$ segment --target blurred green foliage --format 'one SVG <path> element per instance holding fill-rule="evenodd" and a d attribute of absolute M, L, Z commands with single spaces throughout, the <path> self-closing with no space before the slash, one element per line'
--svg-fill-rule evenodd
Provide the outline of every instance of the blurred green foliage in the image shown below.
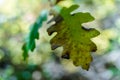
<path fill-rule="evenodd" d="M 28 59 L 28 54 L 29 50 L 33 51 L 34 50 L 36 46 L 35 41 L 35 39 L 39 39 L 39 32 L 38 32 L 40 27 L 42 27 L 42 23 L 47 20 L 47 16 L 48 12 L 44 10 L 45 11 L 42 11 L 40 15 L 36 21 L 36 23 L 35 21 L 33 25 L 32 25 L 29 33 L 25 43 L 24 44 L 22 48 L 24 52 L 23 55 L 25 61 L 26 59 L 27 57 Z"/>
<path fill-rule="evenodd" d="M 61 60 L 60 56 L 62 51 L 62 48 L 57 49 L 53 51 L 51 51 L 49 42 L 50 40 L 54 35 L 54 33 L 52 37 L 49 37 L 46 31 L 46 30 L 50 25 L 43 23 L 43 28 L 42 26 L 39 30 L 40 36 L 40 40 L 36 40 L 36 49 L 31 53 L 30 51 L 29 57 L 27 63 L 23 61 L 23 59 L 22 55 L 23 51 L 22 52 L 21 48 L 24 42 L 24 40 L 29 31 L 30 26 L 35 23 L 35 22 L 42 10 L 48 10 L 48 12 L 51 8 L 56 6 L 55 3 L 49 1 L 55 1 L 53 0 L 0 0 L 0 80 L 97 80 L 119 80 L 120 78 L 120 71 L 119 73 L 120 67 L 120 57 L 119 59 L 120 53 L 120 37 L 119 33 L 120 29 L 120 1 L 118 0 L 68 0 L 64 0 L 67 1 L 62 3 L 62 2 L 58 3 L 58 5 L 65 6 L 69 6 L 72 4 L 80 4 L 80 9 L 78 9 L 78 11 L 83 12 L 89 12 L 95 17 L 95 21 L 90 23 L 84 24 L 83 25 L 83 26 L 88 27 L 94 27 L 98 29 L 101 33 L 101 35 L 96 38 L 92 39 L 97 45 L 98 49 L 96 53 L 92 53 L 92 55 L 94 59 L 93 63 L 91 65 L 90 70 L 86 72 L 79 67 L 76 67 L 72 65 L 70 61 L 66 60 Z M 48 19 L 52 18 L 48 15 Z"/>

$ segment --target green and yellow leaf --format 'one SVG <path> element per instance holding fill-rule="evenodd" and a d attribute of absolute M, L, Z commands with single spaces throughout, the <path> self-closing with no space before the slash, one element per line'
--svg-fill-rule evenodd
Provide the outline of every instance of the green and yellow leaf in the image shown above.
<path fill-rule="evenodd" d="M 58 47 L 63 46 L 62 58 L 70 59 L 72 60 L 74 65 L 76 66 L 80 66 L 84 69 L 88 70 L 91 62 L 92 61 L 92 57 L 90 53 L 93 52 L 95 52 L 97 49 L 96 45 L 91 41 L 91 38 L 98 36 L 100 34 L 97 30 L 93 28 L 87 29 L 82 26 L 82 22 L 83 23 L 89 22 L 94 20 L 94 18 L 88 13 L 84 13 L 80 12 L 72 14 L 70 13 L 79 7 L 78 5 L 74 5 L 68 8 L 66 8 L 64 7 L 61 11 L 60 15 L 56 18 L 52 19 L 53 20 L 56 22 L 55 24 L 47 29 L 49 35 L 50 35 L 55 32 L 57 32 L 57 35 L 51 39 L 51 42 L 50 40 L 52 50 L 56 49 Z"/>

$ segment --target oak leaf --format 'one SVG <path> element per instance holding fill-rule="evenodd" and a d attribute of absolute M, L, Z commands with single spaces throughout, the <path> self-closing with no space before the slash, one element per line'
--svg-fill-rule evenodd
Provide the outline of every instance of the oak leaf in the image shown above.
<path fill-rule="evenodd" d="M 80 6 L 76 5 L 72 5 L 71 7 L 67 8 L 63 7 L 61 11 L 59 16 L 55 17 L 50 21 L 49 22 L 55 21 L 56 23 L 47 29 L 49 35 L 50 35 L 55 32 L 57 32 L 57 35 L 51 39 L 51 42 L 50 40 L 52 50 L 56 49 L 58 47 L 63 46 L 62 58 L 70 59 L 72 60 L 74 65 L 76 66 L 80 66 L 84 69 L 88 70 L 91 62 L 92 62 L 92 57 L 90 53 L 93 52 L 95 52 L 97 49 L 96 45 L 91 41 L 91 38 L 98 36 L 100 34 L 97 30 L 93 28 L 87 29 L 82 26 L 82 23 L 87 23 L 85 22 L 93 21 L 94 19 L 89 13 L 85 13 L 79 12 L 71 14 L 71 12 L 78 8 Z"/>

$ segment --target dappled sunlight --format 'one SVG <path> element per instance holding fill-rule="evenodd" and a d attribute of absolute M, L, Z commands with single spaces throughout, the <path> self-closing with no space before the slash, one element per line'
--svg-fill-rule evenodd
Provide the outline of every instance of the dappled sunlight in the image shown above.
<path fill-rule="evenodd" d="M 120 5 L 120 1 L 118 0 L 67 0 L 63 1 L 57 0 L 59 4 L 56 4 L 55 0 L 0 0 L 0 80 L 120 80 L 120 48 L 120 14 L 120 10 L 119 12 Z M 95 52 L 91 52 L 93 59 L 92 64 L 91 62 L 89 71 L 84 70 L 79 66 L 77 67 L 73 65 L 73 61 L 70 59 L 65 59 L 61 58 L 63 47 L 66 43 L 62 46 L 54 50 L 51 49 L 50 41 L 54 36 L 58 34 L 57 32 L 54 33 L 50 36 L 48 35 L 47 30 L 52 24 L 55 24 L 55 22 L 48 24 L 48 21 L 59 13 L 61 9 L 61 7 L 69 7 L 74 4 L 77 4 L 81 6 L 77 10 L 73 11 L 73 13 L 82 12 L 87 12 L 91 14 L 95 19 L 94 21 L 87 23 L 81 24 L 86 28 L 94 28 L 100 31 L 100 35 L 96 37 L 91 39 L 96 45 L 97 47 L 97 51 Z M 40 16 L 42 11 L 46 11 L 47 20 L 46 20 L 42 23 L 40 23 L 41 29 L 40 27 L 38 31 L 39 35 L 39 39 L 35 39 L 36 46 L 34 50 L 35 51 L 28 51 L 29 55 L 25 62 L 23 56 L 23 52 L 22 47 L 24 43 L 24 42 L 28 40 L 28 36 L 32 27 L 34 27 L 33 24 L 39 22 L 38 16 L 39 17 Z M 65 38 L 66 34 L 64 34 L 63 38 Z M 52 16 L 48 14 L 50 14 L 55 14 Z M 56 14 L 55 12 L 54 10 L 56 10 Z M 70 19 L 70 23 L 72 23 L 71 21 Z M 42 19 L 44 19 L 43 16 Z M 76 26 L 75 23 L 74 26 Z M 67 46 L 70 47 L 72 46 Z"/>

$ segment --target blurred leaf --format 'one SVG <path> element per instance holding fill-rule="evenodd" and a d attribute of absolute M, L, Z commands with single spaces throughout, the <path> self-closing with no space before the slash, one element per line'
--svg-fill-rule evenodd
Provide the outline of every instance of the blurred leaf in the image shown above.
<path fill-rule="evenodd" d="M 90 39 L 99 35 L 100 34 L 97 30 L 93 29 L 94 28 L 88 29 L 84 28 L 81 24 L 87 22 L 92 21 L 95 19 L 88 13 L 84 13 L 80 12 L 72 14 L 70 14 L 71 12 L 79 7 L 78 5 L 74 5 L 68 8 L 66 8 L 64 7 L 61 11 L 61 12 L 59 16 L 57 16 L 58 18 L 51 19 L 53 20 L 57 23 L 55 24 L 49 28 L 48 27 L 48 31 L 47 29 L 49 35 L 50 35 L 55 32 L 57 32 L 57 34 L 54 38 L 50 39 L 52 40 L 50 41 L 52 50 L 53 50 L 60 46 L 63 46 L 63 49 L 62 58 L 70 59 L 68 58 L 72 59 L 73 63 L 75 66 L 79 66 L 79 65 L 83 67 L 81 68 L 88 70 L 89 68 L 90 63 L 92 60 L 92 56 L 91 58 L 90 52 L 95 52 L 97 49 L 96 45 L 90 40 Z"/>
<path fill-rule="evenodd" d="M 60 2 L 60 1 L 64 1 L 62 0 L 56 0 L 56 4 Z"/>
<path fill-rule="evenodd" d="M 25 43 L 24 42 L 23 48 L 22 46 L 24 60 L 27 60 L 25 59 L 29 56 L 28 55 L 29 50 L 33 51 L 35 48 L 36 44 L 35 43 L 35 39 L 39 39 L 39 32 L 38 31 L 41 26 L 42 28 L 42 23 L 47 20 L 47 11 L 45 10 L 43 11 L 42 11 L 40 15 L 34 24 L 32 25 L 29 33 Z"/>

